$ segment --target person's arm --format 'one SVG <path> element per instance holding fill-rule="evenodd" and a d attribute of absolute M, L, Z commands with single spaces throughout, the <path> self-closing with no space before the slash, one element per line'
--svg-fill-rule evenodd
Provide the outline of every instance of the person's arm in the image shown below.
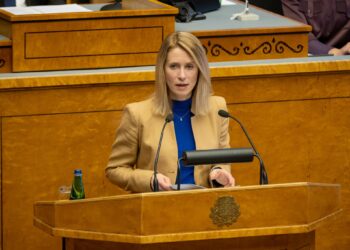
<path fill-rule="evenodd" d="M 139 125 L 137 119 L 130 106 L 128 105 L 124 110 L 120 125 L 117 131 L 115 140 L 112 147 L 112 151 L 105 172 L 108 179 L 113 183 L 126 190 L 134 192 L 147 192 L 151 191 L 150 181 L 154 171 L 136 168 L 136 164 L 138 155 L 139 135 Z"/>
<path fill-rule="evenodd" d="M 308 50 L 310 54 L 315 55 L 323 55 L 332 54 L 330 50 L 334 49 L 333 47 L 328 45 L 321 42 L 311 33 L 309 33 L 309 37 L 308 44 L 309 48 Z"/>

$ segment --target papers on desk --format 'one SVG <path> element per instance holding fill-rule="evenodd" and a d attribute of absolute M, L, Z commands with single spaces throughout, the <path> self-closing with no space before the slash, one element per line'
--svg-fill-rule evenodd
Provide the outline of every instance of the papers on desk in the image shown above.
<path fill-rule="evenodd" d="M 180 190 L 185 190 L 200 189 L 205 189 L 205 187 L 193 184 L 181 184 L 180 186 Z M 171 185 L 171 189 L 173 190 L 177 190 L 177 184 L 173 185 Z"/>
<path fill-rule="evenodd" d="M 91 10 L 77 4 L 66 4 L 62 5 L 44 5 L 40 6 L 20 7 L 6 7 L 0 8 L 1 9 L 15 15 L 38 14 L 42 14 L 61 13 L 84 12 L 88 12 L 91 11 Z"/>
<path fill-rule="evenodd" d="M 222 0 L 221 2 L 221 6 L 234 5 L 235 5 L 237 4 L 229 0 Z"/>

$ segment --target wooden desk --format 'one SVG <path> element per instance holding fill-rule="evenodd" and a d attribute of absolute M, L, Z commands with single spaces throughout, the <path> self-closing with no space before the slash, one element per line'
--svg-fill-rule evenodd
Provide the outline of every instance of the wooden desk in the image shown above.
<path fill-rule="evenodd" d="M 308 56 L 308 34 L 311 30 L 311 26 L 307 25 L 273 13 L 271 13 L 256 7 L 250 5 L 250 11 L 259 15 L 260 20 L 254 21 L 245 21 L 229 20 L 234 13 L 241 13 L 244 9 L 244 4 L 236 0 L 236 5 L 223 6 L 217 11 L 206 13 L 206 20 L 195 21 L 188 23 L 176 23 L 176 30 L 181 31 L 187 31 L 192 33 L 198 37 L 206 50 L 209 62 L 265 59 L 304 57 Z"/>
<path fill-rule="evenodd" d="M 175 23 L 174 17 L 178 9 L 152 0 L 145 1 L 139 0 L 129 0 L 123 2 L 123 10 L 113 11 L 97 11 L 82 13 L 49 14 L 35 15 L 12 15 L 4 11 L 0 11 L 0 32 L 10 40 L 5 47 L 0 43 L 0 57 L 5 61 L 6 67 L 0 67 L 0 72 L 44 71 L 51 70 L 78 69 L 132 66 L 154 65 L 160 45 L 165 36 L 175 30 L 191 32 L 199 38 L 207 52 L 209 61 L 213 62 L 297 57 L 306 57 L 308 50 L 308 33 L 311 27 L 287 18 L 252 7 L 251 11 L 260 15 L 260 20 L 243 22 L 229 20 L 233 13 L 238 13 L 242 11 L 243 5 L 239 2 L 233 6 L 223 6 L 217 11 L 206 13 L 207 20 L 185 23 Z M 99 5 L 85 5 L 92 9 L 97 10 Z"/>
<path fill-rule="evenodd" d="M 0 29 L 3 35 L 12 40 L 12 72 L 36 71 L 117 67 L 148 65 L 154 65 L 159 48 L 166 35 L 174 31 L 174 17 L 178 9 L 152 0 L 129 0 L 122 3 L 122 10 L 110 11 L 97 11 L 74 13 L 15 15 L 0 9 Z"/>

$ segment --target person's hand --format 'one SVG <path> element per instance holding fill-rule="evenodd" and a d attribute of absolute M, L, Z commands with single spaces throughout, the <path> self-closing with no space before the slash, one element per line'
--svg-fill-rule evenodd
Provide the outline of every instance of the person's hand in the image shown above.
<path fill-rule="evenodd" d="M 333 48 L 327 53 L 330 54 L 337 56 L 344 55 L 349 55 L 350 53 L 350 42 L 349 42 L 340 49 L 336 48 Z"/>
<path fill-rule="evenodd" d="M 160 173 L 157 173 L 157 178 L 158 182 L 159 190 L 163 191 L 167 191 L 171 190 L 171 183 L 170 179 L 166 176 Z M 151 184 L 153 188 L 153 185 L 154 175 L 152 175 L 151 180 Z"/>
<path fill-rule="evenodd" d="M 348 42 L 348 43 L 341 48 L 341 49 L 343 53 L 343 55 L 350 55 L 350 42 Z"/>
<path fill-rule="evenodd" d="M 235 181 L 233 177 L 230 173 L 223 169 L 218 168 L 213 170 L 212 170 L 209 175 L 210 180 L 216 180 L 217 182 L 225 187 L 231 187 L 235 185 Z"/>

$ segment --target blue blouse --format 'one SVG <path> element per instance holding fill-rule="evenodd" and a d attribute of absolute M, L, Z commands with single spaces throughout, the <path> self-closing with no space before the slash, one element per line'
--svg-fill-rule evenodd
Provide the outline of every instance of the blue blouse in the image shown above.
<path fill-rule="evenodd" d="M 192 129 L 191 120 L 192 114 L 191 112 L 192 98 L 184 101 L 179 101 L 173 100 L 173 104 L 174 124 L 177 143 L 178 151 L 178 158 L 182 157 L 183 151 L 190 150 L 195 150 L 196 148 L 195 141 Z M 181 180 L 181 184 L 195 184 L 194 177 L 194 166 L 188 166 L 184 167 L 182 161 L 180 169 L 181 174 L 180 178 Z"/>

